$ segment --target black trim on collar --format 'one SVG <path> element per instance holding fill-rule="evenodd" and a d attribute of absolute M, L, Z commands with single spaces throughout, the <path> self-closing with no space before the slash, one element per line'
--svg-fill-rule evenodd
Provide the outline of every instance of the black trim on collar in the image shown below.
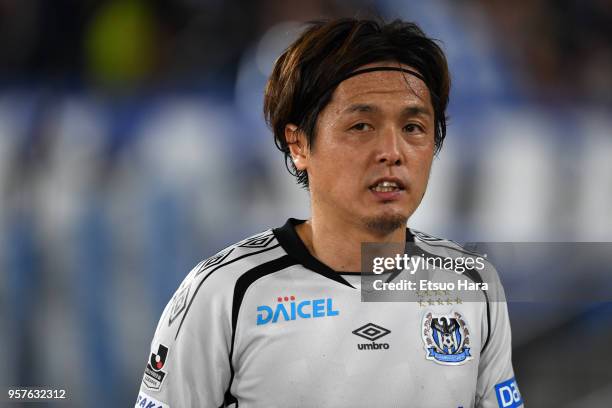
<path fill-rule="evenodd" d="M 273 232 L 281 246 L 287 253 L 305 267 L 330 279 L 353 288 L 355 287 L 341 276 L 346 275 L 361 274 L 361 272 L 339 272 L 334 270 L 313 256 L 308 250 L 300 238 L 295 229 L 296 226 L 306 221 L 293 218 L 289 218 L 285 224 L 281 227 L 273 229 Z M 406 242 L 414 242 L 414 237 L 410 230 L 406 227 Z"/>
<path fill-rule="evenodd" d="M 273 232 L 280 244 L 287 253 L 305 267 L 317 273 L 337 282 L 353 288 L 355 288 L 339 274 L 335 271 L 311 255 L 310 253 L 295 231 L 294 227 L 306 221 L 290 218 L 282 227 L 274 229 Z"/>

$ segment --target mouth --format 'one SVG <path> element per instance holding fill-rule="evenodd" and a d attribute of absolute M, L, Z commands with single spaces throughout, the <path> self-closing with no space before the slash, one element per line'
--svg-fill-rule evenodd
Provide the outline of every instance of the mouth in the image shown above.
<path fill-rule="evenodd" d="M 405 190 L 405 186 L 400 180 L 396 179 L 384 179 L 384 178 L 377 181 L 369 187 L 370 191 L 381 193 L 386 193 L 397 192 Z"/>
<path fill-rule="evenodd" d="M 383 178 L 378 180 L 373 184 L 369 188 L 378 201 L 385 203 L 394 201 L 399 199 L 405 190 L 405 186 L 401 180 L 394 178 Z"/>

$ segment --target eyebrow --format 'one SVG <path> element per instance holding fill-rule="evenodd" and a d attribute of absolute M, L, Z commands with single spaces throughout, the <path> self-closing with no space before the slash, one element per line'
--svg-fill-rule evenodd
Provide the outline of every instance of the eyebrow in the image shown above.
<path fill-rule="evenodd" d="M 376 113 L 380 112 L 380 108 L 374 105 L 366 104 L 352 104 L 342 112 L 348 114 L 359 112 L 365 112 Z M 416 105 L 412 106 L 408 106 L 401 110 L 401 115 L 404 116 L 431 115 L 430 110 L 420 105 Z"/>

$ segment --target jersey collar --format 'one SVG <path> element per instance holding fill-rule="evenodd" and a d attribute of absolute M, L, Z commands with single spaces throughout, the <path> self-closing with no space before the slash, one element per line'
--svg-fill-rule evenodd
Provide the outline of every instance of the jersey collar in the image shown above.
<path fill-rule="evenodd" d="M 281 227 L 273 229 L 273 232 L 282 248 L 292 257 L 305 267 L 313 271 L 337 282 L 355 288 L 341 276 L 344 274 L 359 274 L 362 272 L 339 272 L 334 270 L 313 256 L 308 250 L 300 238 L 295 229 L 296 226 L 305 222 L 304 220 L 289 218 L 285 224 Z M 414 242 L 414 237 L 410 230 L 406 227 L 406 242 Z"/>

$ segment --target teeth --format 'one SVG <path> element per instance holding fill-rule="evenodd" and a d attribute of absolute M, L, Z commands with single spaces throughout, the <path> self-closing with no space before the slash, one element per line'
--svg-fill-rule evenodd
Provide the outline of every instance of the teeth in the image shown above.
<path fill-rule="evenodd" d="M 396 190 L 400 188 L 399 187 L 396 182 L 390 181 L 385 181 L 378 183 L 376 186 L 372 187 L 372 190 L 378 192 L 391 192 Z"/>

